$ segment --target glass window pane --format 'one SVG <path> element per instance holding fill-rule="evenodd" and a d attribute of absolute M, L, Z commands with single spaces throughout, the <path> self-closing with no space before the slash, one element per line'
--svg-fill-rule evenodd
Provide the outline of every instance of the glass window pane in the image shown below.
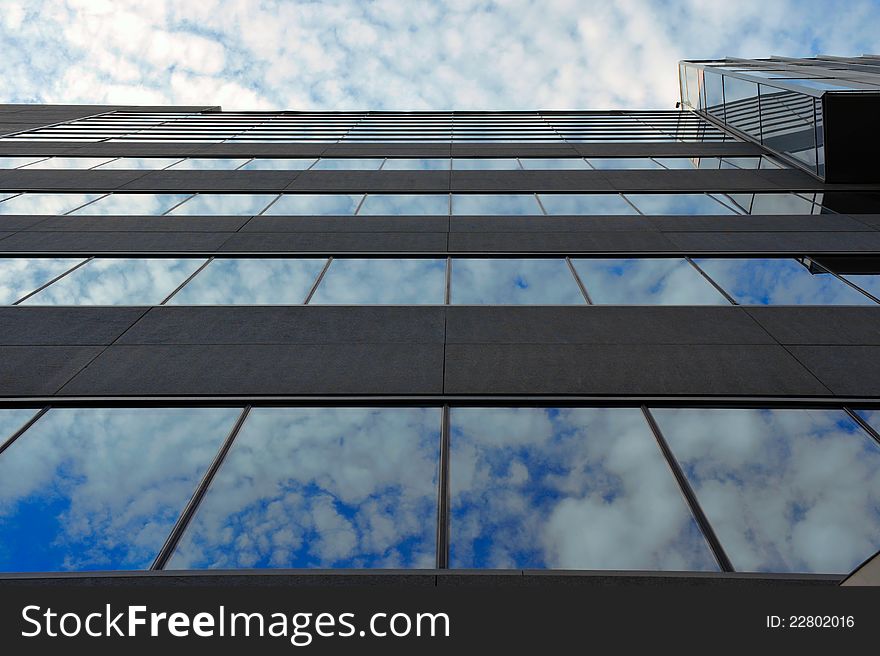
<path fill-rule="evenodd" d="M 0 409 L 0 445 L 9 438 L 37 413 L 37 409 L 5 408 Z M 0 517 L 2 517 L 2 505 L 0 505 Z M 2 526 L 2 520 L 0 520 L 0 526 Z"/>
<path fill-rule="evenodd" d="M 701 274 L 682 258 L 643 258 L 639 259 L 574 259 L 573 263 L 593 303 L 598 304 L 704 305 L 723 305 L 729 303 Z"/>
<path fill-rule="evenodd" d="M 378 170 L 381 166 L 383 162 L 383 158 L 321 158 L 310 170 Z"/>
<path fill-rule="evenodd" d="M 92 260 L 26 300 L 23 304 L 36 305 L 157 305 L 175 289 L 205 261 L 201 258 L 179 259 L 132 259 L 97 258 Z"/>
<path fill-rule="evenodd" d="M 265 211 L 264 215 L 353 215 L 364 195 L 360 194 L 282 194 L 278 201 L 274 203 Z"/>
<path fill-rule="evenodd" d="M 694 260 L 708 275 L 740 304 L 759 305 L 824 305 L 845 304 L 860 305 L 873 304 L 871 300 L 828 273 L 812 273 L 803 265 L 791 258 L 723 258 L 701 259 Z"/>
<path fill-rule="evenodd" d="M 111 158 L 105 157 L 92 158 L 88 157 L 50 157 L 27 166 L 28 169 L 88 169 L 107 162 Z"/>
<path fill-rule="evenodd" d="M 876 297 L 880 298 L 880 274 L 869 273 L 867 274 L 853 274 L 849 273 L 840 275 L 844 278 Z"/>
<path fill-rule="evenodd" d="M 169 300 L 169 304 L 184 305 L 214 304 L 218 305 L 271 304 L 297 305 L 302 304 L 320 272 L 326 263 L 326 259 L 247 259 L 219 258 L 213 260 Z"/>
<path fill-rule="evenodd" d="M 656 157 L 654 159 L 668 169 L 685 170 L 693 170 L 698 168 L 698 164 L 699 158 L 677 157 Z"/>
<path fill-rule="evenodd" d="M 445 158 L 390 158 L 386 160 L 381 170 L 450 170 L 450 160 Z"/>
<path fill-rule="evenodd" d="M 449 215 L 449 194 L 367 194 L 365 199 L 357 215 Z"/>
<path fill-rule="evenodd" d="M 148 215 L 157 216 L 163 214 L 176 205 L 187 199 L 192 194 L 144 194 L 112 193 L 69 214 L 74 215 Z"/>
<path fill-rule="evenodd" d="M 756 138 L 760 138 L 760 119 L 758 99 L 758 87 L 756 83 L 725 75 L 723 81 L 725 104 L 725 114 L 727 123 Z"/>
<path fill-rule="evenodd" d="M 240 410 L 196 408 L 158 409 L 51 409 L 0 456 L 0 544 L 0 571 L 74 571 L 148 568 L 238 416 Z"/>
<path fill-rule="evenodd" d="M 220 158 L 187 158 L 170 167 L 170 169 L 177 170 L 233 170 L 248 162 L 247 158 L 242 159 Z"/>
<path fill-rule="evenodd" d="M 352 408 L 259 408 L 251 412 L 169 563 L 169 569 L 224 568 L 434 568 L 435 546 L 440 425 L 440 410 L 432 408 L 382 409 Z"/>
<path fill-rule="evenodd" d="M 256 158 L 243 166 L 240 170 L 306 170 L 317 160 L 313 159 L 292 158 Z"/>
<path fill-rule="evenodd" d="M 309 304 L 444 304 L 446 259 L 393 259 L 375 258 L 371 259 L 344 258 L 333 260 Z"/>
<path fill-rule="evenodd" d="M 260 194 L 256 195 L 244 194 L 214 194 L 206 193 L 197 195 L 170 211 L 168 215 L 257 215 L 264 209 L 276 198 L 276 194 Z"/>
<path fill-rule="evenodd" d="M 100 193 L 91 194 L 39 193 L 24 193 L 0 202 L 0 215 L 59 215 L 64 214 L 104 195 Z"/>
<path fill-rule="evenodd" d="M 728 196 L 749 213 L 753 215 L 784 215 L 807 214 L 819 214 L 822 208 L 811 201 L 796 194 L 786 193 L 775 194 L 771 193 L 745 194 L 729 193 Z"/>
<path fill-rule="evenodd" d="M 97 168 L 103 169 L 144 170 L 160 170 L 180 161 L 180 157 L 170 158 L 161 158 L 145 157 L 141 158 L 131 157 L 121 157 L 110 161 Z"/>
<path fill-rule="evenodd" d="M 452 170 L 519 170 L 520 166 L 515 158 L 454 158 L 452 161 Z"/>
<path fill-rule="evenodd" d="M 841 410 L 665 409 L 651 410 L 692 486 L 703 510 L 737 571 L 847 573 L 877 550 L 880 539 L 880 448 Z"/>
<path fill-rule="evenodd" d="M 452 194 L 452 214 L 457 215 L 542 215 L 543 213 L 538 205 L 534 194 Z"/>
<path fill-rule="evenodd" d="M 0 304 L 11 304 L 83 261 L 83 258 L 0 258 Z"/>
<path fill-rule="evenodd" d="M 626 197 L 632 202 L 646 215 L 716 215 L 735 214 L 735 212 L 706 194 L 639 194 L 627 193 Z"/>
<path fill-rule="evenodd" d="M 722 89 L 722 76 L 715 72 L 705 69 L 703 79 L 706 98 L 706 109 L 709 114 L 716 116 L 722 121 L 725 121 L 724 104 L 724 99 Z"/>
<path fill-rule="evenodd" d="M 649 157 L 625 157 L 599 158 L 591 157 L 587 160 L 595 169 L 606 170 L 647 169 L 659 169 L 663 168 Z"/>
<path fill-rule="evenodd" d="M 553 215 L 634 215 L 638 212 L 619 194 L 557 194 L 543 193 L 538 196 L 542 204 L 548 214 Z"/>
<path fill-rule="evenodd" d="M 561 158 L 519 158 L 523 168 L 527 170 L 548 170 L 559 169 L 563 170 L 586 169 L 590 169 L 590 167 L 583 158 L 563 157 Z"/>
<path fill-rule="evenodd" d="M 451 412 L 450 477 L 451 518 L 450 535 L 450 563 L 453 568 L 518 568 L 686 570 L 716 570 L 716 566 L 702 536 L 683 501 L 682 496 L 639 409 L 453 408 Z"/>
<path fill-rule="evenodd" d="M 41 157 L 29 156 L 31 157 L 0 157 L 0 169 L 12 169 L 21 167 L 38 161 L 45 158 Z"/>
<path fill-rule="evenodd" d="M 721 161 L 721 168 L 755 169 L 759 169 L 760 157 L 724 157 Z"/>
<path fill-rule="evenodd" d="M 564 259 L 560 258 L 547 259 L 457 258 L 452 261 L 451 301 L 456 304 L 504 304 L 551 305 L 584 304 L 585 300 L 578 287 Z"/>

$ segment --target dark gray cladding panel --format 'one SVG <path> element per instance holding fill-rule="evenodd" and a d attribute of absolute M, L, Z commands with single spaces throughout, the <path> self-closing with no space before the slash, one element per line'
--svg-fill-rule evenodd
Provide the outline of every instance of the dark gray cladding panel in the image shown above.
<path fill-rule="evenodd" d="M 470 232 L 454 232 L 449 234 L 449 250 L 468 253 L 501 252 L 605 253 L 617 252 L 626 253 L 680 252 L 679 248 L 664 235 L 658 232 L 617 231 L 615 232 L 551 232 L 545 233 L 523 232 L 488 232 L 484 233 Z"/>
<path fill-rule="evenodd" d="M 153 308 L 119 340 L 120 344 L 352 344 L 379 343 L 443 343 L 445 307 L 368 306 L 292 306 L 219 307 L 215 306 L 166 306 Z"/>
<path fill-rule="evenodd" d="M 314 142 L 308 143 L 227 143 L 213 143 L 201 145 L 200 155 L 207 157 L 265 157 L 269 158 L 278 157 L 314 158 L 322 155 L 327 147 L 332 144 Z"/>
<path fill-rule="evenodd" d="M 46 220 L 48 217 L 44 215 L 0 215 L 0 230 L 5 231 L 16 231 L 28 229 Z"/>
<path fill-rule="evenodd" d="M 880 306 L 854 307 L 836 307 L 828 306 L 806 307 L 749 307 L 744 309 L 775 339 L 782 344 L 799 345 L 873 345 L 880 346 Z"/>
<path fill-rule="evenodd" d="M 735 191 L 739 190 L 776 192 L 788 189 L 822 189 L 821 183 L 805 174 L 799 174 L 802 178 L 800 184 L 786 187 L 773 181 L 753 170 L 721 169 L 708 169 L 696 170 L 603 170 L 611 187 L 620 191 L 644 192 L 658 191 L 667 192 L 680 191 L 687 192 L 694 191 L 713 190 Z"/>
<path fill-rule="evenodd" d="M 80 144 L 71 143 L 47 142 L 20 142 L 10 141 L 6 142 L 0 141 L 0 156 L 23 156 L 56 155 L 71 155 L 78 148 Z"/>
<path fill-rule="evenodd" d="M 814 345 L 810 346 L 788 346 L 789 351 L 827 387 L 836 395 L 851 396 L 880 396 L 880 369 L 877 364 L 880 360 L 880 346 L 872 345 L 850 346 L 828 345 Z"/>
<path fill-rule="evenodd" d="M 447 311 L 447 341 L 451 344 L 511 344 L 516 343 L 553 344 L 775 344 L 774 340 L 739 307 L 588 306 L 548 307 L 452 306 Z"/>
<path fill-rule="evenodd" d="M 579 232 L 625 232 L 658 231 L 649 217 L 631 215 L 621 216 L 573 215 L 569 216 L 556 215 L 552 216 L 452 216 L 450 222 L 450 232 L 494 233 L 499 232 L 558 233 Z"/>
<path fill-rule="evenodd" d="M 449 217 L 444 216 L 270 216 L 263 215 L 251 218 L 243 228 L 241 232 L 283 233 L 320 232 L 447 232 L 449 225 Z M 0 227 L 2 227 L 2 217 L 0 217 Z"/>
<path fill-rule="evenodd" d="M 233 345 L 111 346 L 65 386 L 61 393 L 74 395 L 227 394 L 437 394 L 442 392 L 443 346 L 439 344 L 381 344 Z"/>
<path fill-rule="evenodd" d="M 519 193 L 537 191 L 613 191 L 614 187 L 609 181 L 605 171 L 535 171 L 477 170 L 475 171 L 452 171 L 451 182 L 452 191 L 471 192 L 475 191 L 490 192 L 502 191 Z"/>
<path fill-rule="evenodd" d="M 41 126 L 37 124 L 5 122 L 0 122 L 0 135 L 8 135 L 19 132 L 30 130 Z"/>
<path fill-rule="evenodd" d="M 317 192 L 393 192 L 406 193 L 429 192 L 448 192 L 450 176 L 449 171 L 319 171 L 302 171 L 288 187 L 286 191 Z"/>
<path fill-rule="evenodd" d="M 597 157 L 656 156 L 683 157 L 734 156 L 756 156 L 765 153 L 759 145 L 744 142 L 728 141 L 730 142 L 657 142 L 653 143 L 647 142 L 636 143 L 612 142 L 577 143 L 573 145 L 580 155 Z"/>
<path fill-rule="evenodd" d="M 0 253 L 113 253 L 147 251 L 163 252 L 216 251 L 233 233 L 173 232 L 42 232 L 17 232 L 0 241 Z"/>
<path fill-rule="evenodd" d="M 781 346 L 763 345 L 669 345 L 660 344 L 606 345 L 488 344 L 448 344 L 446 354 L 445 392 L 452 394 L 578 394 L 665 395 L 670 394 L 705 395 L 828 395 L 830 391 Z"/>
<path fill-rule="evenodd" d="M 452 143 L 452 156 L 457 157 L 514 157 L 518 156 L 529 157 L 563 157 L 578 156 L 578 150 L 576 146 L 571 144 L 541 143 L 493 143 Z"/>
<path fill-rule="evenodd" d="M 266 192 L 280 192 L 292 182 L 302 172 L 298 171 L 280 171 L 172 170 L 149 171 L 123 187 L 122 191 L 166 191 L 170 190 L 227 192 L 244 191 L 255 193 Z"/>
<path fill-rule="evenodd" d="M 668 232 L 663 234 L 679 249 L 686 252 L 773 252 L 797 254 L 809 254 L 847 252 L 867 252 L 880 251 L 880 233 L 875 232 L 702 232 Z"/>
<path fill-rule="evenodd" d="M 224 236 L 225 242 L 219 250 L 224 253 L 292 252 L 341 253 L 369 252 L 374 253 L 396 253 L 417 252 L 446 253 L 448 232 L 333 232 L 273 233 L 240 232 Z M 4 249 L 4 242 L 0 240 L 0 252 Z"/>
<path fill-rule="evenodd" d="M 7 170 L 0 172 L 0 189 L 21 191 L 28 190 L 40 191 L 67 190 L 100 190 L 109 191 L 116 190 L 145 175 L 145 171 L 103 170 L 75 170 L 33 169 L 20 169 L 16 170 Z"/>
<path fill-rule="evenodd" d="M 657 216 L 645 217 L 651 225 L 663 232 L 754 232 L 869 232 L 875 229 L 857 217 L 834 214 L 823 214 L 819 215 L 765 215 L 733 216 L 729 215 L 711 216 Z"/>
<path fill-rule="evenodd" d="M 111 157 L 115 156 L 138 157 L 160 156 L 165 157 L 184 157 L 194 155 L 202 155 L 208 144 L 198 143 L 174 142 L 146 142 L 140 143 L 118 142 L 103 142 L 101 143 L 93 143 L 77 144 L 72 151 L 65 154 L 76 156 L 104 156 Z"/>
<path fill-rule="evenodd" d="M 235 232 L 247 223 L 251 216 L 131 216 L 98 216 L 76 215 L 68 216 L 36 217 L 41 220 L 30 226 L 27 230 L 43 232 L 200 232 L 210 233 Z M 0 227 L 4 225 L 3 217 L 0 217 Z"/>
<path fill-rule="evenodd" d="M 0 308 L 0 345 L 37 345 L 76 346 L 109 345 L 127 330 L 147 311 L 147 307 L 38 307 L 20 306 Z"/>
<path fill-rule="evenodd" d="M 0 346 L 0 396 L 21 396 L 28 395 L 37 396 L 54 394 L 73 376 L 84 367 L 103 350 L 104 346 Z"/>
<path fill-rule="evenodd" d="M 451 143 L 424 143 L 418 144 L 393 142 L 391 143 L 342 143 L 326 144 L 325 157 L 365 157 L 376 156 L 429 158 L 436 157 L 450 157 L 452 150 Z"/>

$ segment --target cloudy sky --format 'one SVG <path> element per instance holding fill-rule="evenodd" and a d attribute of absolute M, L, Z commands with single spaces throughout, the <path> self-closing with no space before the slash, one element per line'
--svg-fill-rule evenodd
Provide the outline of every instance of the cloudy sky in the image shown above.
<path fill-rule="evenodd" d="M 154 0 L 0 0 L 0 50 L 5 58 L 2 102 L 170 104 L 220 104 L 226 109 L 418 109 L 671 108 L 677 98 L 676 62 L 680 59 L 725 56 L 808 56 L 820 53 L 844 55 L 880 52 L 880 1 L 767 0 L 619 0 L 446 0 L 201 0 L 197 2 Z"/>

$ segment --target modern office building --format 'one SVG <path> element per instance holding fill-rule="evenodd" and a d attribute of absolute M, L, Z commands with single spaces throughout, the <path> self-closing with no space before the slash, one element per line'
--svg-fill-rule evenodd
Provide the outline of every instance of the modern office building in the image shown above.
<path fill-rule="evenodd" d="M 736 585 L 835 585 L 880 548 L 880 169 L 876 165 L 880 57 L 681 62 L 682 108 L 649 111 L 415 112 L 224 112 L 218 107 L 0 106 L 0 563 L 1 579 L 52 581 L 60 577 L 200 577 L 268 576 L 285 583 L 316 576 L 397 577 L 418 586 L 518 577 L 523 584 L 643 582 Z"/>

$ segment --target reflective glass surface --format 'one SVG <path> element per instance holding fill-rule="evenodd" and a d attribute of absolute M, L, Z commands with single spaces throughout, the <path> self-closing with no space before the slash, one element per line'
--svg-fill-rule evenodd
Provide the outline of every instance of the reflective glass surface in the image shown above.
<path fill-rule="evenodd" d="M 807 214 L 817 214 L 821 212 L 821 206 L 816 205 L 810 200 L 794 193 L 769 193 L 751 194 L 729 193 L 728 196 L 747 212 L 754 215 L 784 215 Z"/>
<path fill-rule="evenodd" d="M 38 161 L 45 158 L 36 156 L 30 156 L 26 157 L 0 157 L 0 169 L 12 169 L 21 167 Z"/>
<path fill-rule="evenodd" d="M 451 409 L 450 464 L 450 563 L 452 568 L 509 568 L 715 570 L 714 561 L 640 411 L 631 409 L 455 408 Z"/>
<path fill-rule="evenodd" d="M 740 304 L 751 305 L 831 305 L 838 304 L 869 305 L 873 303 L 870 299 L 828 273 L 812 273 L 803 265 L 791 258 L 705 258 L 694 260 L 707 274 Z"/>
<path fill-rule="evenodd" d="M 521 169 L 516 158 L 454 158 L 452 161 L 452 170 L 516 170 Z"/>
<path fill-rule="evenodd" d="M 263 214 L 267 215 L 353 215 L 364 195 L 360 194 L 282 194 L 278 201 L 272 204 Z"/>
<path fill-rule="evenodd" d="M 596 169 L 618 170 L 635 169 L 660 169 L 662 168 L 658 163 L 647 157 L 629 157 L 599 158 L 591 157 L 586 160 Z"/>
<path fill-rule="evenodd" d="M 880 448 L 841 410 L 663 409 L 651 410 L 692 486 L 727 555 L 738 571 L 847 573 L 879 548 L 880 532 Z"/>
<path fill-rule="evenodd" d="M 104 157 L 93 158 L 89 157 L 49 157 L 51 158 L 41 160 L 27 166 L 26 169 L 89 169 L 107 162 L 112 158 Z"/>
<path fill-rule="evenodd" d="M 3 444 L 9 438 L 37 413 L 37 409 L 20 409 L 0 408 L 0 444 Z M 0 514 L 0 525 L 2 525 L 2 514 Z"/>
<path fill-rule="evenodd" d="M 0 258 L 0 304 L 11 304 L 81 262 L 84 258 Z"/>
<path fill-rule="evenodd" d="M 655 160 L 663 165 L 665 168 L 679 170 L 693 170 L 698 168 L 697 160 L 685 157 L 656 157 Z"/>
<path fill-rule="evenodd" d="M 103 169 L 142 170 L 158 170 L 166 168 L 174 163 L 179 162 L 181 158 L 177 157 L 173 158 L 161 158 L 145 157 L 141 158 L 131 157 L 122 157 L 110 161 L 96 168 Z"/>
<path fill-rule="evenodd" d="M 450 160 L 445 158 L 387 158 L 381 170 L 450 170 Z"/>
<path fill-rule="evenodd" d="M 169 300 L 168 304 L 186 305 L 215 304 L 245 305 L 250 304 L 280 304 L 289 305 L 302 304 L 326 262 L 324 258 L 310 259 L 299 258 L 293 259 L 269 258 L 259 259 L 217 258 L 212 261 Z"/>
<path fill-rule="evenodd" d="M 698 271 L 682 258 L 600 259 L 584 259 L 573 259 L 575 268 L 593 303 L 598 304 L 697 305 L 724 305 L 729 303 Z"/>
<path fill-rule="evenodd" d="M 377 170 L 382 166 L 383 158 L 321 158 L 310 170 Z"/>
<path fill-rule="evenodd" d="M 858 286 L 860 288 L 864 290 L 878 298 L 880 298 L 880 274 L 857 274 L 847 273 L 842 275 L 842 277 Z"/>
<path fill-rule="evenodd" d="M 248 158 L 239 159 L 229 158 L 187 158 L 170 167 L 173 170 L 231 170 L 236 169 L 248 162 Z"/>
<path fill-rule="evenodd" d="M 637 194 L 629 193 L 625 196 L 638 207 L 641 212 L 647 215 L 715 215 L 736 214 L 732 210 L 706 194 Z"/>
<path fill-rule="evenodd" d="M 104 195 L 100 193 L 91 194 L 61 193 L 24 193 L 0 202 L 0 214 L 13 215 L 57 215 L 64 214 Z"/>
<path fill-rule="evenodd" d="M 756 83 L 725 75 L 723 81 L 725 104 L 725 114 L 727 123 L 743 131 L 756 137 L 760 136 L 760 114 L 758 100 L 758 87 Z"/>
<path fill-rule="evenodd" d="M 144 194 L 112 193 L 69 214 L 74 215 L 161 215 L 191 196 L 191 194 Z"/>
<path fill-rule="evenodd" d="M 522 167 L 527 170 L 540 170 L 561 169 L 565 170 L 582 169 L 590 169 L 590 167 L 583 158 L 519 158 Z"/>
<path fill-rule="evenodd" d="M 54 571 L 148 569 L 240 411 L 236 409 L 51 409 L 0 456 L 0 571 Z"/>
<path fill-rule="evenodd" d="M 90 261 L 23 302 L 30 305 L 147 305 L 158 304 L 200 266 L 205 260 L 200 258 L 172 259 L 97 258 Z"/>
<path fill-rule="evenodd" d="M 309 303 L 312 304 L 444 304 L 446 259 L 382 259 L 338 258 L 333 260 Z"/>
<path fill-rule="evenodd" d="M 706 110 L 711 114 L 718 117 L 721 121 L 725 121 L 724 104 L 724 100 L 722 88 L 722 76 L 705 68 L 703 77 L 706 100 Z"/>
<path fill-rule="evenodd" d="M 458 215 L 543 215 L 534 194 L 452 194 L 452 214 Z"/>
<path fill-rule="evenodd" d="M 618 193 L 608 194 L 557 194 L 543 193 L 539 195 L 541 203 L 548 214 L 553 215 L 634 215 L 638 212 Z"/>
<path fill-rule="evenodd" d="M 211 194 L 207 193 L 197 195 L 171 210 L 168 215 L 257 215 L 263 210 L 276 198 L 276 194 Z"/>
<path fill-rule="evenodd" d="M 451 302 L 455 304 L 508 304 L 551 305 L 582 304 L 586 302 L 563 258 L 531 259 L 500 259 L 457 258 L 452 261 Z"/>
<path fill-rule="evenodd" d="M 449 194 L 367 194 L 359 210 L 357 215 L 449 215 Z"/>
<path fill-rule="evenodd" d="M 439 409 L 287 408 L 258 408 L 251 412 L 169 563 L 169 569 L 286 567 L 293 568 L 434 568 L 440 430 Z"/>
<path fill-rule="evenodd" d="M 240 170 L 302 170 L 307 169 L 317 160 L 313 159 L 293 158 L 255 158 L 240 168 Z"/>

